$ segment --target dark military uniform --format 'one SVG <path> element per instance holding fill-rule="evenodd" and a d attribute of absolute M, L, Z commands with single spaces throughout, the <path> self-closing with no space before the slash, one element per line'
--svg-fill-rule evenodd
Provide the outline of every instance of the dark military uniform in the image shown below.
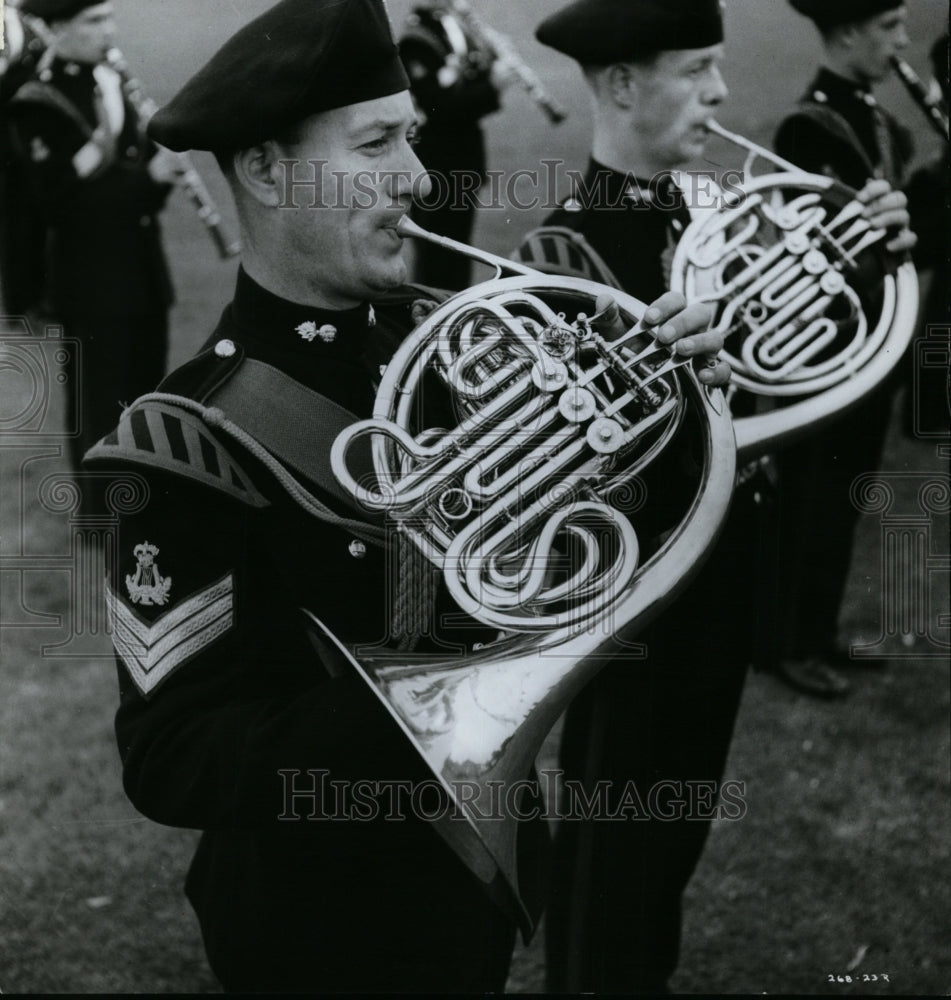
<path fill-rule="evenodd" d="M 462 26 L 451 14 L 417 7 L 400 42 L 401 57 L 407 70 L 413 96 L 424 118 L 416 153 L 433 177 L 433 190 L 425 205 L 414 207 L 414 218 L 427 230 L 468 243 L 471 237 L 476 209 L 475 196 L 485 179 L 486 163 L 485 138 L 479 121 L 500 108 L 500 97 L 490 78 L 491 59 L 477 49 L 465 35 Z M 415 276 L 419 282 L 436 288 L 463 289 L 470 284 L 470 263 L 466 258 L 427 244 L 418 247 Z"/>
<path fill-rule="evenodd" d="M 767 485 L 756 471 L 738 490 L 723 535 L 702 570 L 681 598 L 637 638 L 647 646 L 646 663 L 624 657 L 605 669 L 568 709 L 560 758 L 566 779 L 581 782 L 591 795 L 600 781 L 610 781 L 613 809 L 617 807 L 627 782 L 633 780 L 643 800 L 658 782 L 707 782 L 717 786 L 721 780 L 748 664 L 755 657 L 756 621 L 767 630 L 767 596 L 758 585 Z M 702 819 L 564 822 L 557 835 L 555 874 L 546 918 L 548 987 L 551 991 L 662 992 L 678 961 L 682 894 L 698 862 L 710 827 L 713 806 Z M 651 183 L 591 163 L 582 188 L 521 245 L 518 257 L 543 269 L 613 283 L 648 303 L 668 290 L 671 253 L 690 218 L 681 189 L 668 178 Z"/>
<path fill-rule="evenodd" d="M 32 23 L 22 19 L 14 8 L 8 5 L 4 7 L 5 43 L 0 53 L 0 295 L 6 313 L 23 314 L 42 305 L 44 285 L 45 220 L 26 179 L 25 166 L 17 155 L 7 116 L 7 105 L 22 85 L 31 78 L 46 45 Z"/>
<path fill-rule="evenodd" d="M 786 656 L 794 660 L 837 661 L 837 624 L 851 560 L 852 538 L 859 514 L 849 492 L 856 476 L 878 469 L 890 419 L 897 379 L 893 377 L 852 411 L 825 428 L 821 434 L 778 452 L 777 463 L 781 481 L 780 541 L 782 546 L 779 579 L 784 591 L 782 602 L 788 613 L 784 639 Z M 912 152 L 910 134 L 879 106 L 869 90 L 822 68 L 797 107 L 779 126 L 775 144 L 778 154 L 812 172 L 833 176 L 857 190 L 876 175 L 899 187 Z"/>
<path fill-rule="evenodd" d="M 365 787 L 360 818 L 329 782 L 432 782 L 432 776 L 366 683 L 349 666 L 341 672 L 313 646 L 301 608 L 315 613 L 344 643 L 369 645 L 387 639 L 389 566 L 385 552 L 346 529 L 320 521 L 302 510 L 259 462 L 212 427 L 188 420 L 187 411 L 156 412 L 140 406 L 89 456 L 88 465 L 145 474 L 151 500 L 141 513 L 121 519 L 118 575 L 108 582 L 122 698 L 116 722 L 126 791 L 140 812 L 161 823 L 204 830 L 187 882 L 187 893 L 199 917 L 211 966 L 227 989 L 247 991 L 499 991 L 504 985 L 516 923 L 440 839 L 432 825 L 413 815 L 409 797 Z M 223 391 L 252 360 L 267 365 L 359 417 L 370 416 L 379 372 L 411 325 L 409 296 L 337 313 L 292 304 L 262 289 L 241 271 L 235 297 L 203 352 L 164 382 L 160 389 L 217 407 Z M 292 473 L 342 516 L 355 516 L 334 495 L 296 469 Z M 544 852 L 545 830 L 535 823 L 525 844 L 532 864 Z M 321 771 L 325 794 L 306 795 Z M 305 433 L 318 441 L 321 427 Z"/>
<path fill-rule="evenodd" d="M 54 58 L 46 71 L 20 87 L 9 108 L 15 140 L 33 192 L 49 224 L 46 283 L 51 309 L 68 336 L 80 339 L 82 347 L 81 371 L 70 373 L 69 390 L 79 394 L 82 434 L 70 442 L 75 468 L 83 453 L 115 424 L 122 406 L 154 386 L 164 373 L 167 347 L 167 312 L 173 297 L 157 219 L 171 188 L 150 178 L 147 164 L 158 148 L 147 139 L 134 109 L 122 96 L 118 77 L 111 69 Z M 80 151 L 93 142 L 103 151 L 101 165 L 88 169 Z"/>

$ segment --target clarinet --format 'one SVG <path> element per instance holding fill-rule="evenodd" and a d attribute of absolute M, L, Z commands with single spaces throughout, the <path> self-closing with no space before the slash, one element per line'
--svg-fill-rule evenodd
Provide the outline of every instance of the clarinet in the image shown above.
<path fill-rule="evenodd" d="M 176 152 L 181 168 L 176 181 L 190 199 L 199 217 L 206 227 L 222 259 L 228 259 L 240 253 L 240 243 L 226 232 L 222 218 L 214 200 L 188 154 Z M 125 58 L 119 49 L 111 48 L 106 54 L 106 62 L 120 77 L 124 94 L 139 116 L 141 129 L 145 127 L 158 108 L 154 101 L 145 95 L 140 81 L 132 76 Z"/>
<path fill-rule="evenodd" d="M 901 80 L 914 100 L 926 114 L 934 128 L 945 140 L 949 142 L 949 120 L 947 112 L 943 109 L 941 99 L 932 94 L 911 66 L 897 55 L 892 57 L 892 64 Z"/>
<path fill-rule="evenodd" d="M 546 115 L 552 124 L 559 124 L 565 119 L 566 113 L 548 92 L 539 78 L 521 57 L 510 40 L 503 34 L 485 23 L 474 14 L 467 0 L 451 0 L 450 7 L 452 16 L 456 17 L 479 50 L 492 60 L 504 57 L 511 65 L 520 84 Z"/>

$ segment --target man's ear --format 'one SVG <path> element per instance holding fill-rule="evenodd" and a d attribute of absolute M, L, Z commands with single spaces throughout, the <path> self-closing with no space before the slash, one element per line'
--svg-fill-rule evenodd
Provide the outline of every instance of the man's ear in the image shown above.
<path fill-rule="evenodd" d="M 628 108 L 634 103 L 635 96 L 634 91 L 636 87 L 633 70 L 630 64 L 620 63 L 608 67 L 604 81 L 607 91 L 619 107 Z"/>
<path fill-rule="evenodd" d="M 268 140 L 263 143 L 237 152 L 234 156 L 233 164 L 236 180 L 245 191 L 261 204 L 267 207 L 277 207 L 282 204 L 285 194 L 285 181 L 287 161 L 282 162 L 283 153 L 274 141 Z"/>
<path fill-rule="evenodd" d="M 850 49 L 854 47 L 859 30 L 859 25 L 855 23 L 849 23 L 840 26 L 833 30 L 833 38 L 839 45 Z"/>

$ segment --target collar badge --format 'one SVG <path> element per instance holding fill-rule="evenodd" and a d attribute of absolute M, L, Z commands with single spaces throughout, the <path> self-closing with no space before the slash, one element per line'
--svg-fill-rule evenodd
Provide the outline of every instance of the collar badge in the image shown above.
<path fill-rule="evenodd" d="M 155 560 L 160 550 L 156 546 L 145 541 L 134 547 L 133 553 L 137 560 L 137 567 L 134 574 L 125 576 L 126 585 L 132 603 L 145 606 L 166 605 L 172 582 L 171 577 L 162 578 Z"/>
<path fill-rule="evenodd" d="M 308 342 L 312 342 L 319 337 L 324 343 L 331 343 L 336 339 L 337 333 L 337 328 L 329 324 L 325 324 L 318 328 L 316 324 L 312 321 L 308 321 L 301 324 L 296 328 L 296 332 L 300 335 L 302 339 Z"/>

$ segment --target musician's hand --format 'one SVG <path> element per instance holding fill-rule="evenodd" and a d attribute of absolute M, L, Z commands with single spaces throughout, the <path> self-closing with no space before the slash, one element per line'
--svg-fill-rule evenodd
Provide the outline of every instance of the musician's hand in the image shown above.
<path fill-rule="evenodd" d="M 431 299 L 417 299 L 412 302 L 411 309 L 411 315 L 414 329 L 422 324 L 434 310 L 438 307 L 439 303 Z"/>
<path fill-rule="evenodd" d="M 158 151 L 149 162 L 148 167 L 149 174 L 156 183 L 165 184 L 173 184 L 184 172 L 181 159 L 176 153 L 161 146 Z"/>
<path fill-rule="evenodd" d="M 657 342 L 666 345 L 676 344 L 676 353 L 682 356 L 694 358 L 699 380 L 708 386 L 725 386 L 732 376 L 729 364 L 719 359 L 718 355 L 723 346 L 723 335 L 719 332 L 708 329 L 713 319 L 713 308 L 707 305 L 686 305 L 684 296 L 670 291 L 652 303 L 645 314 L 644 321 L 647 326 L 657 328 Z M 596 307 L 598 314 L 604 314 L 603 319 L 595 324 L 599 332 L 609 340 L 626 332 L 615 301 L 606 293 L 598 297 Z"/>
<path fill-rule="evenodd" d="M 490 81 L 497 91 L 502 92 L 515 80 L 517 71 L 514 63 L 503 55 L 495 59 L 492 64 L 490 70 Z"/>
<path fill-rule="evenodd" d="M 902 253 L 910 250 L 917 244 L 917 236 L 909 229 L 910 217 L 907 206 L 907 198 L 902 191 L 892 188 L 888 182 L 882 179 L 875 179 L 868 182 L 856 197 L 864 207 L 864 216 L 874 227 L 890 231 L 890 236 L 885 248 L 894 253 Z"/>

